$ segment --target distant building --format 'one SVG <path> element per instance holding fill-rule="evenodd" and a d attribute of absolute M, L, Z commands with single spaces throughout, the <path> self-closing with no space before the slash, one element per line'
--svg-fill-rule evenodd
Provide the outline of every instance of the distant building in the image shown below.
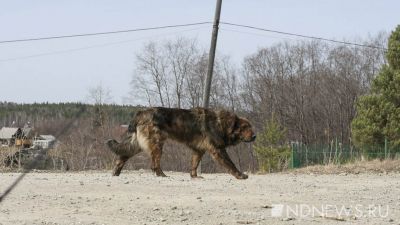
<path fill-rule="evenodd" d="M 5 145 L 10 146 L 15 144 L 15 139 L 13 137 L 17 132 L 20 128 L 8 127 L 4 127 L 0 129 L 0 143 L 1 145 Z"/>
<path fill-rule="evenodd" d="M 52 148 L 54 146 L 56 139 L 53 135 L 40 135 L 36 137 L 35 137 L 33 141 L 33 146 L 38 147 L 40 147 L 44 149 Z"/>
<path fill-rule="evenodd" d="M 14 146 L 28 148 L 32 146 L 32 140 L 33 134 L 32 129 L 29 125 L 25 125 L 23 128 L 7 127 L 3 127 L 0 131 L 0 141 L 1 145 Z"/>

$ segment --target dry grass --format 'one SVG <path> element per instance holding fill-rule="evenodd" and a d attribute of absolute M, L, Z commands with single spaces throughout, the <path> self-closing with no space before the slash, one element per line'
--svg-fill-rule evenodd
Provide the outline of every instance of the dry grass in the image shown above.
<path fill-rule="evenodd" d="M 381 173 L 396 172 L 400 172 L 400 159 L 392 160 L 391 159 L 385 160 L 381 160 L 375 159 L 377 160 L 365 161 L 358 161 L 347 164 L 339 165 L 330 164 L 328 165 L 318 165 L 301 168 L 290 171 L 290 172 L 304 174 L 302 173 L 311 174 L 309 173 L 318 174 L 336 174 L 347 173 L 351 174 L 368 173 Z"/>
<path fill-rule="evenodd" d="M 0 171 L 7 171 L 11 170 L 10 168 L 6 167 L 5 162 L 7 157 L 15 154 L 18 150 L 16 147 L 0 147 Z"/>

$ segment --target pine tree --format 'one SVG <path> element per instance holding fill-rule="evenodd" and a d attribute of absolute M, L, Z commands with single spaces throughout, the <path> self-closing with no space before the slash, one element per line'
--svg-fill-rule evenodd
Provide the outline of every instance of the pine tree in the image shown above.
<path fill-rule="evenodd" d="M 254 145 L 254 149 L 256 153 L 258 158 L 260 171 L 265 172 L 271 172 L 280 170 L 284 169 L 287 165 L 290 153 L 290 147 L 284 143 L 286 138 L 286 129 L 281 126 L 274 116 L 270 120 L 265 122 L 264 131 L 258 134 L 256 141 Z"/>
<path fill-rule="evenodd" d="M 357 115 L 352 123 L 352 134 L 354 143 L 359 147 L 363 147 L 367 145 L 383 145 L 386 137 L 393 147 L 400 146 L 400 25 L 398 25 L 391 35 L 388 42 L 388 49 L 386 55 L 388 63 L 382 67 L 378 76 L 373 80 L 370 94 L 363 96 L 358 100 L 357 107 Z"/>

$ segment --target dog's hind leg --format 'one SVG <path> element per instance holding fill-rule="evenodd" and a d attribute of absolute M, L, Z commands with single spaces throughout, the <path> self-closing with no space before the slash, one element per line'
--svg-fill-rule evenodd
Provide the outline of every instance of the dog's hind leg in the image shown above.
<path fill-rule="evenodd" d="M 192 178 L 204 178 L 202 177 L 197 175 L 197 169 L 199 164 L 201 160 L 203 155 L 204 155 L 204 152 L 199 150 L 192 150 L 192 166 L 190 174 Z"/>
<path fill-rule="evenodd" d="M 113 176 L 119 176 L 123 167 L 124 166 L 126 162 L 130 157 L 124 156 L 117 156 L 119 157 L 116 161 L 116 162 L 113 172 Z"/>
<path fill-rule="evenodd" d="M 160 161 L 161 161 L 162 151 L 163 145 L 166 138 L 156 126 L 150 124 L 144 124 L 146 125 L 137 126 L 137 139 L 139 147 L 149 154 L 151 158 L 151 168 L 154 173 L 158 176 L 166 177 L 161 168 Z"/>
<path fill-rule="evenodd" d="M 159 144 L 152 144 L 151 147 L 151 151 L 152 165 L 151 167 L 154 172 L 155 172 L 157 176 L 166 177 L 166 176 L 162 170 L 161 167 L 161 163 L 162 149 L 163 145 L 158 143 Z"/>

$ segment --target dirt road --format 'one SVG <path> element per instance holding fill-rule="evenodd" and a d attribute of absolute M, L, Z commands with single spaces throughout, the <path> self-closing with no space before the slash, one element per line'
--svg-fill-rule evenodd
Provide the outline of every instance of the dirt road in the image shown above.
<path fill-rule="evenodd" d="M 383 174 L 333 175 L 274 174 L 266 175 L 250 175 L 249 180 L 237 180 L 227 174 L 204 174 L 205 179 L 192 180 L 187 173 L 168 172 L 169 178 L 157 178 L 148 171 L 123 172 L 120 177 L 112 177 L 109 172 L 51 173 L 29 173 L 18 187 L 0 204 L 0 225 L 33 224 L 305 224 L 400 224 L 400 173 Z M 0 193 L 19 175 L 15 173 L 1 173 L 0 178 Z"/>

